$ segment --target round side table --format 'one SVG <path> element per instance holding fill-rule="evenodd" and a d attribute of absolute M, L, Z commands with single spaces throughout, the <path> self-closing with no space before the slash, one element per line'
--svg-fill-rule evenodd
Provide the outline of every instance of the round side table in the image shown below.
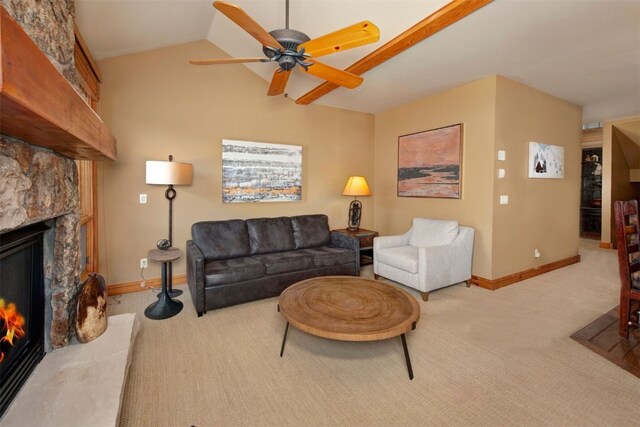
<path fill-rule="evenodd" d="M 153 249 L 148 252 L 148 258 L 154 261 L 162 263 L 161 290 L 158 301 L 151 304 L 145 310 L 145 316 L 154 320 L 166 319 L 174 316 L 182 310 L 183 306 L 181 301 L 173 300 L 169 294 L 167 284 L 171 279 L 168 275 L 168 268 L 170 263 L 178 259 L 182 254 L 181 250 L 177 248 L 170 248 L 166 250 Z"/>

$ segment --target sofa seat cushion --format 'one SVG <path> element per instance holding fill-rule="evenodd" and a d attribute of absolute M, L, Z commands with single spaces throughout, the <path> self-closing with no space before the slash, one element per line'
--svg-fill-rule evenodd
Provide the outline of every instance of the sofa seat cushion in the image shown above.
<path fill-rule="evenodd" d="M 286 217 L 279 217 L 275 218 L 258 218 L 246 220 L 247 227 L 249 238 L 251 255 L 264 254 L 270 254 L 276 252 L 290 251 L 295 249 L 292 226 L 290 218 Z"/>
<path fill-rule="evenodd" d="M 269 254 L 256 255 L 252 258 L 261 262 L 265 266 L 267 275 L 277 274 L 303 270 L 308 269 L 313 267 L 313 261 L 312 257 L 302 251 L 287 251 L 289 252 L 284 252 Z"/>
<path fill-rule="evenodd" d="M 238 258 L 223 260 L 209 261 L 205 263 L 205 287 L 220 285 L 224 284 L 235 283 L 258 278 L 264 276 L 266 273 L 265 265 L 261 262 L 251 257 Z"/>
<path fill-rule="evenodd" d="M 406 246 L 401 246 L 379 249 L 375 253 L 375 260 L 384 264 L 390 265 L 413 274 L 418 273 L 418 248 L 413 246 L 408 245 Z"/>
<path fill-rule="evenodd" d="M 293 235 L 295 244 L 295 249 L 301 249 L 317 247 L 330 244 L 331 240 L 331 235 L 327 216 L 322 214 L 314 215 L 303 215 L 291 217 L 291 223 L 293 231 Z"/>
<path fill-rule="evenodd" d="M 306 249 L 302 251 L 307 253 L 313 257 L 313 262 L 316 267 L 323 267 L 355 262 L 354 252 L 348 249 L 325 246 Z"/>

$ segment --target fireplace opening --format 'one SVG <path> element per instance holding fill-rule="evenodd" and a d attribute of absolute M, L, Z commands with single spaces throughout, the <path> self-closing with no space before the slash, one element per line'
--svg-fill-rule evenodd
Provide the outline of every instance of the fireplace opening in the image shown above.
<path fill-rule="evenodd" d="M 8 232 L 0 235 L 0 413 L 1 417 L 28 377 L 45 354 L 44 349 L 44 286 L 43 263 L 43 233 L 50 228 L 43 223 L 39 223 Z"/>

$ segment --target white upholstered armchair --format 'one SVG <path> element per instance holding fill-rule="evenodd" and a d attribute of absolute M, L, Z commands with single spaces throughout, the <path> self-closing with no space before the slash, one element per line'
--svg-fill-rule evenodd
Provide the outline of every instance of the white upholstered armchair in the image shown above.
<path fill-rule="evenodd" d="M 374 278 L 381 276 L 419 290 L 423 300 L 427 302 L 429 292 L 450 285 L 463 282 L 470 286 L 474 233 L 474 228 L 459 225 L 457 221 L 437 220 L 421 218 L 414 218 L 410 229 L 404 235 L 383 236 L 374 238 Z"/>

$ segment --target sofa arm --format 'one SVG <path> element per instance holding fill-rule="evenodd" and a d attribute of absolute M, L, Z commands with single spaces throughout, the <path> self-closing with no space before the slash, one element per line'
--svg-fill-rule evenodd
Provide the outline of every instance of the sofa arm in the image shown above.
<path fill-rule="evenodd" d="M 352 250 L 354 252 L 355 264 L 354 275 L 359 277 L 360 271 L 360 243 L 359 239 L 340 233 L 331 231 L 331 246 L 348 249 Z"/>
<path fill-rule="evenodd" d="M 188 240 L 186 245 L 187 259 L 187 274 L 189 289 L 199 318 L 205 313 L 204 271 L 204 258 L 202 253 L 192 240 Z"/>

